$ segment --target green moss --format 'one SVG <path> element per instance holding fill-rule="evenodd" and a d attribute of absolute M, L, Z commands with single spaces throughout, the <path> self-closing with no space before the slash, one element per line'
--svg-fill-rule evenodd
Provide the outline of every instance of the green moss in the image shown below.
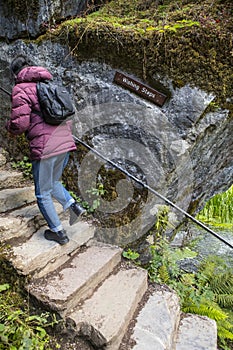
<path fill-rule="evenodd" d="M 189 1 L 185 0 L 175 1 L 166 1 L 116 0 L 108 3 L 98 11 L 87 16 L 72 19 L 64 22 L 38 40 L 48 40 L 61 42 L 69 46 L 72 54 L 81 60 L 92 59 L 106 62 L 116 68 L 124 69 L 137 75 L 147 82 L 151 81 L 156 74 L 168 76 L 173 80 L 174 86 L 181 86 L 187 83 L 197 86 L 209 92 L 213 92 L 216 96 L 215 102 L 224 108 L 233 109 L 231 102 L 227 102 L 227 98 L 231 95 L 233 80 L 232 66 L 233 60 L 233 42 L 232 38 L 233 26 L 232 16 L 233 10 L 233 3 L 225 1 Z"/>

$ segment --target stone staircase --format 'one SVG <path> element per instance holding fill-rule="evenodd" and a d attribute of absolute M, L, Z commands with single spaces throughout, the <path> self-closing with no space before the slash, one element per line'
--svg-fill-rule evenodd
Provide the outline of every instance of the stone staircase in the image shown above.
<path fill-rule="evenodd" d="M 149 284 L 145 270 L 125 262 L 122 257 L 122 250 L 118 247 L 97 242 L 94 235 L 95 229 L 93 225 L 82 220 L 70 227 L 68 223 L 68 219 L 59 206 L 57 208 L 70 238 L 70 242 L 63 246 L 51 241 L 44 240 L 43 234 L 45 227 L 45 223 L 35 203 L 34 188 L 31 183 L 25 183 L 22 174 L 11 170 L 7 167 L 4 155 L 0 153 L 0 244 L 8 243 L 10 247 L 5 258 L 13 267 L 18 275 L 26 277 L 25 289 L 28 293 L 32 301 L 44 309 L 55 312 L 63 319 L 67 329 L 78 339 L 85 338 L 85 346 L 77 341 L 76 345 L 73 349 L 81 350 L 92 349 L 119 350 L 217 350 L 217 335 L 215 322 L 207 318 L 193 315 L 183 315 L 180 311 L 179 300 L 175 293 L 163 286 Z"/>

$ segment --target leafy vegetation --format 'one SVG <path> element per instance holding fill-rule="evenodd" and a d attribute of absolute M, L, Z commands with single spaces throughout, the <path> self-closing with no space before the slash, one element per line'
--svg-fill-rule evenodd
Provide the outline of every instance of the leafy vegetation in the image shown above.
<path fill-rule="evenodd" d="M 188 273 L 182 269 L 180 262 L 184 259 L 193 259 L 198 255 L 188 248 L 182 249 L 173 249 L 164 234 L 166 217 L 168 212 L 165 208 L 164 211 L 158 213 L 156 227 L 157 235 L 153 234 L 155 239 L 153 244 L 150 246 L 151 258 L 149 262 L 145 267 L 148 271 L 149 278 L 152 282 L 169 285 L 179 295 L 182 311 L 186 313 L 191 313 L 206 316 L 216 321 L 218 333 L 218 337 L 219 349 L 229 350 L 233 348 L 233 315 L 232 311 L 233 305 L 233 279 L 232 268 L 226 265 L 222 258 L 215 256 L 210 256 L 195 265 L 195 272 Z M 129 249 L 122 255 L 126 258 L 134 261 L 138 264 L 140 260 L 137 252 Z M 161 220 L 161 223 L 157 222 Z"/>
<path fill-rule="evenodd" d="M 63 42 L 70 47 L 70 53 L 81 60 L 94 58 L 132 72 L 152 84 L 155 75 L 168 76 L 173 80 L 174 86 L 182 86 L 187 83 L 194 84 L 207 91 L 214 92 L 217 104 L 226 107 L 232 111 L 232 102 L 226 98 L 231 90 L 232 80 L 233 43 L 232 39 L 233 23 L 232 19 L 233 5 L 232 1 L 212 0 L 147 1 L 141 0 L 117 0 L 108 2 L 98 10 L 100 11 L 85 14 L 81 17 L 73 18 L 60 24 L 50 24 L 50 30 L 45 36 L 41 36 L 38 41 L 48 40 Z"/>
<path fill-rule="evenodd" d="M 233 199 L 233 184 L 226 192 L 219 194 L 216 195 L 210 199 L 202 210 L 198 215 L 197 218 L 202 221 L 212 225 L 227 227 L 231 228 L 233 225 L 233 205 L 232 207 Z"/>
<path fill-rule="evenodd" d="M 233 317 L 230 313 L 233 305 L 233 277 L 231 269 L 224 264 L 224 262 L 216 257 L 209 257 L 199 265 L 198 273 L 187 273 L 182 271 L 179 267 L 176 252 L 175 253 L 164 240 L 163 243 L 151 247 L 152 253 L 152 258 L 147 268 L 151 281 L 159 283 L 165 283 L 174 289 L 180 297 L 182 311 L 186 313 L 192 313 L 200 315 L 204 315 L 216 321 L 217 325 L 219 344 L 228 344 L 232 347 L 233 333 Z M 233 348 L 225 347 L 224 350 Z"/>
<path fill-rule="evenodd" d="M 89 190 L 87 190 L 87 194 L 88 193 L 91 195 L 92 199 L 92 204 L 89 208 L 89 211 L 92 212 L 99 208 L 100 204 L 100 200 L 101 196 L 104 196 L 107 191 L 104 189 L 104 185 L 102 183 L 98 183 L 95 189 L 95 187 L 94 187 Z"/>
<path fill-rule="evenodd" d="M 0 285 L 0 349 L 22 350 L 30 349 L 31 350 L 38 350 L 51 349 L 51 345 L 53 344 L 53 348 L 59 348 L 59 345 L 52 341 L 52 339 L 48 334 L 46 329 L 50 326 L 54 326 L 58 322 L 54 316 L 52 320 L 50 313 L 43 313 L 39 315 L 33 314 L 30 313 L 28 305 L 25 306 L 25 302 L 21 298 L 18 293 L 12 291 L 9 284 L 5 283 L 5 284 Z"/>
<path fill-rule="evenodd" d="M 138 255 L 140 254 L 134 251 L 129 248 L 128 250 L 123 252 L 123 254 L 122 254 L 124 258 L 134 261 L 138 259 L 140 255 Z"/>
<path fill-rule="evenodd" d="M 12 161 L 11 164 L 12 168 L 22 171 L 23 175 L 27 178 L 32 178 L 32 164 L 28 157 L 24 155 L 22 160 L 14 161 Z"/>

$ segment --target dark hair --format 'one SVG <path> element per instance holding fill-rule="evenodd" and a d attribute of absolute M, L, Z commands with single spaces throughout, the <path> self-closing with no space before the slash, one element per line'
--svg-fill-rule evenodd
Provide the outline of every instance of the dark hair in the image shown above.
<path fill-rule="evenodd" d="M 22 69 L 28 66 L 31 66 L 36 65 L 32 62 L 33 61 L 24 55 L 19 55 L 15 57 L 11 63 L 10 68 L 12 74 L 16 76 Z"/>

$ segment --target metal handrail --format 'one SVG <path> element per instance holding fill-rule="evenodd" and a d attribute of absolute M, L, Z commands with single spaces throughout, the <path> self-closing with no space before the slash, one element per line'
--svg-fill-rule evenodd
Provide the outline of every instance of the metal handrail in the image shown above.
<path fill-rule="evenodd" d="M 168 204 L 179 211 L 183 214 L 188 218 L 211 234 L 224 243 L 233 249 L 233 245 L 201 222 L 179 207 L 171 201 L 146 184 L 115 163 L 109 159 L 104 156 L 96 150 L 88 145 L 83 141 L 76 136 L 73 135 L 74 140 L 76 141 L 97 155 L 105 161 L 113 166 L 119 170 L 130 178 L 155 195 L 166 202 Z"/>
<path fill-rule="evenodd" d="M 179 207 L 171 201 L 143 182 L 131 174 L 129 172 L 107 158 L 100 153 L 99 152 L 88 145 L 83 141 L 76 136 L 73 135 L 74 140 L 78 142 L 86 148 L 88 149 L 97 155 L 111 165 L 119 170 L 133 180 L 158 197 L 163 200 L 168 204 L 179 211 L 192 221 L 198 225 L 218 239 L 233 249 L 233 245 L 215 232 L 211 229 L 198 220 L 196 219 L 181 208 Z M 9 92 L 0 86 L 0 90 L 4 91 L 6 94 L 11 95 L 10 92 Z"/>

